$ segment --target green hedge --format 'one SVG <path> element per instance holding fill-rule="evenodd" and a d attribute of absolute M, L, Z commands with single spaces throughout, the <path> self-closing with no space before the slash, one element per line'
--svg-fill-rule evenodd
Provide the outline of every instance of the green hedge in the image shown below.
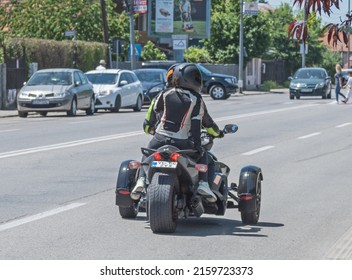
<path fill-rule="evenodd" d="M 22 57 L 25 53 L 27 64 L 34 62 L 38 62 L 38 69 L 53 68 L 74 68 L 74 61 L 76 61 L 76 67 L 84 71 L 95 69 L 101 59 L 107 60 L 108 56 L 108 48 L 107 44 L 95 42 L 77 41 L 68 40 L 64 41 L 47 40 L 30 38 L 11 38 L 4 41 L 4 51 L 7 57 L 15 58 L 16 57 Z M 75 60 L 75 50 L 77 55 Z"/>

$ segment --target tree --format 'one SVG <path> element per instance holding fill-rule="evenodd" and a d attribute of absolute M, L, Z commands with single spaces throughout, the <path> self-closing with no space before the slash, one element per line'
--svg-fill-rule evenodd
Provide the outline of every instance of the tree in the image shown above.
<path fill-rule="evenodd" d="M 239 14 L 240 8 L 239 1 L 225 0 L 215 0 L 212 2 L 211 31 L 211 38 L 204 40 L 204 46 L 213 61 L 220 63 L 238 63 L 239 57 L 239 33 L 240 19 Z M 262 13 L 259 13 L 258 16 L 244 16 L 244 45 L 247 55 L 244 59 L 246 64 L 249 60 L 255 57 L 259 57 L 268 50 L 269 42 L 269 28 Z"/>
<path fill-rule="evenodd" d="M 102 25 L 100 3 L 96 0 L 69 0 L 65 1 L 51 0 L 35 0 L 17 1 L 13 0 L 7 7 L 7 12 L 0 16 L 0 26 L 6 26 L 6 35 L 25 37 L 60 40 L 66 39 L 65 35 L 65 31 L 70 30 L 75 30 L 77 34 L 76 40 L 103 42 L 103 29 Z M 110 37 L 116 37 L 128 39 L 129 29 L 129 22 L 124 12 L 118 15 L 114 10 L 115 6 L 112 0 L 105 0 Z"/>
<path fill-rule="evenodd" d="M 166 60 L 166 54 L 161 51 L 157 48 L 153 42 L 149 41 L 145 44 L 143 51 L 142 50 L 141 56 L 143 60 Z"/>
<path fill-rule="evenodd" d="M 342 21 L 338 24 L 328 24 L 324 27 L 323 31 L 328 31 L 328 42 L 334 44 L 332 45 L 337 46 L 337 42 L 343 42 L 346 44 L 348 43 L 347 32 L 351 27 L 352 23 L 352 11 L 347 11 L 346 15 L 347 19 Z M 335 7 L 339 9 L 340 0 L 295 0 L 293 5 L 298 5 L 308 16 L 312 13 L 319 13 L 321 16 L 321 11 L 329 16 L 330 16 L 331 12 L 331 7 Z M 307 39 L 309 26 L 305 24 L 304 20 L 295 20 L 290 23 L 288 30 L 289 37 L 293 38 L 297 38 L 305 43 Z"/>
<path fill-rule="evenodd" d="M 210 58 L 209 54 L 205 48 L 201 48 L 196 46 L 191 46 L 186 50 L 184 55 L 190 63 L 207 63 L 211 62 L 211 58 Z"/>

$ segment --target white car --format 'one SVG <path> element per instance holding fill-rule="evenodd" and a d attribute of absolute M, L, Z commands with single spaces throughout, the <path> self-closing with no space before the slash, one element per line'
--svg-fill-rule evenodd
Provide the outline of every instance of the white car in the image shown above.
<path fill-rule="evenodd" d="M 92 84 L 96 99 L 95 110 L 102 109 L 109 110 L 112 112 L 118 112 L 120 108 L 130 108 L 136 111 L 141 111 L 144 99 L 143 94 L 143 88 L 135 73 L 129 70 L 115 69 L 107 69 L 105 70 L 93 70 L 85 73 L 89 80 Z"/>

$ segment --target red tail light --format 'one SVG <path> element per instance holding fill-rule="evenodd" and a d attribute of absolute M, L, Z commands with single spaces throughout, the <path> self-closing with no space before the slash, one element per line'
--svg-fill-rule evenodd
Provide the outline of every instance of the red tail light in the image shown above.
<path fill-rule="evenodd" d="M 129 169 L 133 169 L 131 170 L 138 169 L 140 167 L 141 163 L 137 161 L 132 161 L 130 162 L 129 163 Z"/>
<path fill-rule="evenodd" d="M 254 199 L 253 198 L 253 196 L 245 195 L 241 196 L 240 195 L 240 200 L 246 200 L 246 201 Z"/>
<path fill-rule="evenodd" d="M 125 190 L 118 190 L 117 192 L 122 195 L 128 195 L 131 193 L 129 191 Z"/>
<path fill-rule="evenodd" d="M 155 160 L 157 161 L 161 161 L 162 159 L 162 157 L 160 153 L 156 152 L 153 154 Z"/>
<path fill-rule="evenodd" d="M 177 161 L 180 156 L 180 154 L 178 153 L 172 153 L 170 156 L 171 161 L 177 162 Z"/>

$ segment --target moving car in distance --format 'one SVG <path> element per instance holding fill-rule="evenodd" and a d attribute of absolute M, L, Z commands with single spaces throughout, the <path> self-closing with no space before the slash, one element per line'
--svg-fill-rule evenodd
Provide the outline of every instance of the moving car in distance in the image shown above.
<path fill-rule="evenodd" d="M 319 68 L 312 67 L 308 68 L 301 68 L 297 70 L 295 74 L 291 77 L 289 77 L 290 83 L 289 89 L 290 99 L 294 99 L 295 96 L 297 100 L 302 96 L 310 97 L 315 96 L 320 96 L 324 99 L 331 99 L 331 77 L 327 73 L 327 71 L 323 68 Z"/>
<path fill-rule="evenodd" d="M 77 69 L 63 68 L 56 68 L 54 69 L 45 69 L 35 72 L 28 81 L 21 89 L 18 95 L 17 102 L 18 115 L 23 118 L 27 117 L 29 112 L 36 112 L 43 116 L 46 116 L 48 112 L 66 112 L 68 116 L 75 116 L 78 109 L 85 110 L 87 115 L 93 115 L 95 110 L 95 98 L 92 86 L 83 72 Z"/>
<path fill-rule="evenodd" d="M 118 112 L 122 108 L 130 108 L 136 111 L 141 111 L 144 97 L 143 96 L 143 90 L 142 85 L 135 74 L 131 70 L 109 69 L 104 70 L 94 70 L 86 72 L 86 74 L 89 80 L 93 85 L 96 100 L 95 107 L 96 110 L 100 109 L 109 110 L 112 112 Z"/>
<path fill-rule="evenodd" d="M 139 69 L 133 70 L 136 75 L 141 82 L 143 87 L 144 99 L 144 104 L 150 104 L 151 100 L 162 90 L 166 88 L 166 76 L 167 70 L 159 68 L 141 68 L 143 69 Z"/>

